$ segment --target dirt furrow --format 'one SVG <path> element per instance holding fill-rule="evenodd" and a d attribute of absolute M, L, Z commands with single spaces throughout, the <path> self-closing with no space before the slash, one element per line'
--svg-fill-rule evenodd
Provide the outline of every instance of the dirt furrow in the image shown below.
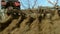
<path fill-rule="evenodd" d="M 9 16 L 6 20 L 0 23 L 0 27 L 1 25 L 0 30 L 1 31 L 3 31 L 7 26 L 8 28 L 8 26 L 12 21 L 13 20 L 11 16 Z"/>
<path fill-rule="evenodd" d="M 39 24 L 40 26 L 39 22 L 40 23 L 37 17 L 32 23 L 30 26 L 30 31 L 27 31 L 26 34 L 39 34 Z"/>
<path fill-rule="evenodd" d="M 31 17 L 28 17 L 22 21 L 20 25 L 20 28 L 18 28 L 18 31 L 16 30 L 11 33 L 12 34 L 20 34 L 18 33 L 23 34 L 25 30 L 25 33 L 29 28 L 29 26 L 25 24 L 28 22 L 29 22 Z M 15 32 L 17 33 L 14 33 Z"/>
<path fill-rule="evenodd" d="M 21 18 L 21 16 L 19 19 L 15 19 L 10 23 L 12 24 L 8 24 L 10 25 L 1 33 L 4 34 L 9 34 L 13 28 L 14 27 L 15 27 L 18 22 L 19 24 L 19 22 Z"/>

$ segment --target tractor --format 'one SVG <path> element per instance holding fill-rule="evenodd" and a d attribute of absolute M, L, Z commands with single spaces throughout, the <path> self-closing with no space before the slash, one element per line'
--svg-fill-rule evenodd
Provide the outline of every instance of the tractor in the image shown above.
<path fill-rule="evenodd" d="M 20 2 L 17 0 L 2 0 L 1 3 L 2 9 L 7 9 L 6 15 L 7 13 L 8 17 L 9 15 L 16 16 L 20 16 L 20 11 L 19 13 L 20 7 Z M 15 10 L 16 10 L 16 11 L 15 12 Z"/>

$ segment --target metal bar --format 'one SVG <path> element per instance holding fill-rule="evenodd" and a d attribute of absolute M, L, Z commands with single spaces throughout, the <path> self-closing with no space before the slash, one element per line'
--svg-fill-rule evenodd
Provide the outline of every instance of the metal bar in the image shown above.
<path fill-rule="evenodd" d="M 0 1 L 0 11 L 1 9 L 1 0 Z"/>

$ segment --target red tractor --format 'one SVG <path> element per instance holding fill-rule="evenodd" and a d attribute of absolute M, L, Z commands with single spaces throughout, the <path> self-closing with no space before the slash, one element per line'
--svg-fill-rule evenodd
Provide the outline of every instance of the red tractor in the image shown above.
<path fill-rule="evenodd" d="M 17 0 L 2 0 L 1 3 L 2 9 L 7 9 L 7 14 L 8 16 L 11 15 L 17 16 L 21 14 L 20 13 L 18 10 L 20 10 L 20 2 Z M 18 11 L 13 11 L 16 10 Z"/>
<path fill-rule="evenodd" d="M 20 2 L 17 0 L 12 1 L 14 0 L 6 0 L 8 1 L 2 0 L 1 5 L 2 5 L 2 9 L 3 8 L 13 7 L 13 9 L 20 9 Z"/>

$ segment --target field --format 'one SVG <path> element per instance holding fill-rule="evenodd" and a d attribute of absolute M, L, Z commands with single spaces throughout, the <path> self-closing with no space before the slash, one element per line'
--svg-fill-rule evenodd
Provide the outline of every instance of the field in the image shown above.
<path fill-rule="evenodd" d="M 30 17 L 29 14 L 27 16 L 26 18 L 21 16 L 18 19 L 12 19 L 10 15 L 8 20 L 5 22 L 6 24 L 2 24 L 4 26 L 0 29 L 1 30 L 0 32 L 0 34 L 60 34 L 60 19 L 58 15 L 56 12 L 55 15 L 52 17 L 52 20 L 49 19 L 47 18 L 43 19 L 41 22 L 40 21 L 38 17 L 39 16 L 38 13 L 35 14 L 35 16 L 33 15 L 33 12 L 32 15 L 34 18 Z M 38 16 L 37 15 L 38 15 Z M 1 24 L 0 24 L 1 25 Z M 2 30 L 1 30 L 2 29 Z"/>

